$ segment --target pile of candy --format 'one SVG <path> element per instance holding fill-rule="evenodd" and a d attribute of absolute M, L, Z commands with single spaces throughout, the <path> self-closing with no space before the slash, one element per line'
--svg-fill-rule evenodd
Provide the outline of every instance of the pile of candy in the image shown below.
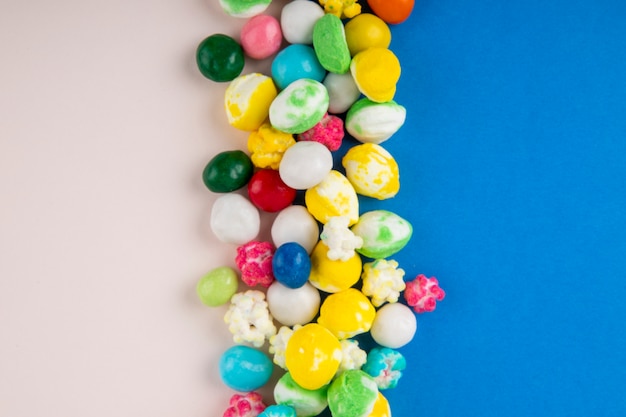
<path fill-rule="evenodd" d="M 415 314 L 433 310 L 444 294 L 436 279 L 421 275 L 405 283 L 404 272 L 392 257 L 407 244 L 412 234 L 412 225 L 397 214 L 383 209 L 359 213 L 359 195 L 381 200 L 392 198 L 400 191 L 399 168 L 393 156 L 381 146 L 403 126 L 407 110 L 393 100 L 402 68 L 390 48 L 391 32 L 388 25 L 402 22 L 411 14 L 413 0 L 368 0 L 372 13 L 361 13 L 361 6 L 354 0 L 293 0 L 283 7 L 280 20 L 262 13 L 272 0 L 219 0 L 226 14 L 247 19 L 238 41 L 222 33 L 209 36 L 197 48 L 197 63 L 202 74 L 215 82 L 230 82 L 224 98 L 225 113 L 232 127 L 250 132 L 247 153 L 240 150 L 224 151 L 211 159 L 202 175 L 208 189 L 220 194 L 211 210 L 211 230 L 220 241 L 237 246 L 236 264 L 239 271 L 223 266 L 210 271 L 197 284 L 198 297 L 208 306 L 230 305 L 224 319 L 237 344 L 223 353 L 220 362 L 221 380 L 235 391 L 224 417 L 313 417 L 329 408 L 333 417 L 391 417 L 390 406 L 381 391 L 395 387 L 407 363 L 398 349 L 412 341 L 417 327 Z M 245 58 L 264 59 L 274 55 L 270 75 L 255 73 L 241 75 Z M 257 391 L 268 382 L 275 366 L 285 371 L 274 388 L 274 405 L 266 406 Z M 257 241 L 261 224 L 259 211 L 278 213 L 271 227 L 271 242 Z M 340 160 L 344 169 L 333 169 L 333 153 L 340 149 L 346 131 L 361 144 L 351 147 Z M 353 337 L 369 332 L 377 346 L 366 352 Z M 238 293 L 239 279 L 250 288 Z M 299 194 L 304 194 L 304 205 L 294 204 Z M 247 186 L 247 195 L 232 193 Z M 279 50 L 284 38 L 290 45 Z M 261 350 L 266 345 L 272 358 Z M 406 304 L 398 302 L 403 293 Z"/>

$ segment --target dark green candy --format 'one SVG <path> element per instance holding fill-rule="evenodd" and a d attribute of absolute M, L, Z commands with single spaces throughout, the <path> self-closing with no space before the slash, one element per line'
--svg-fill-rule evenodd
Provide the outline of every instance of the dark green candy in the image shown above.
<path fill-rule="evenodd" d="M 218 193 L 224 193 L 233 191 L 242 187 L 248 183 L 253 173 L 253 165 L 248 155 L 238 149 L 233 151 L 225 151 L 218 154 L 206 165 L 202 175 L 204 183 L 209 190 Z"/>
<path fill-rule="evenodd" d="M 198 47 L 196 53 L 196 59 L 199 70 L 206 77 L 217 82 L 222 82 L 231 81 L 241 74 L 245 63 L 243 50 L 239 44 L 232 38 L 226 35 L 220 34 L 214 34 L 202 41 Z"/>

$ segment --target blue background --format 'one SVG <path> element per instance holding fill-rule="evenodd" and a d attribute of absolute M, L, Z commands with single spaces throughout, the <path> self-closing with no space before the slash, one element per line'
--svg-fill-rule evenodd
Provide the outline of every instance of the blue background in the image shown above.
<path fill-rule="evenodd" d="M 397 389 L 386 392 L 394 416 L 626 416 L 626 218 L 623 213 L 626 200 L 626 2 L 622 0 L 480 1 L 418 0 L 409 21 L 392 27 L 392 49 L 399 57 L 403 70 L 395 100 L 407 108 L 407 122 L 398 133 L 382 145 L 396 157 L 401 171 L 401 192 L 396 198 L 382 202 L 362 200 L 362 211 L 384 207 L 410 220 L 415 228 L 411 243 L 395 257 L 411 279 L 420 273 L 438 278 L 447 295 L 434 312 L 419 315 L 416 339 L 402 350 L 409 365 Z"/>

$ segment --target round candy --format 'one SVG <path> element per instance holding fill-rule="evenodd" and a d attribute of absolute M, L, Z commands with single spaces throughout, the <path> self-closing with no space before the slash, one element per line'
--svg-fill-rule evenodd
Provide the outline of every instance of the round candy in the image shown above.
<path fill-rule="evenodd" d="M 327 177 L 332 168 L 333 162 L 332 155 L 327 147 L 317 142 L 303 141 L 305 142 L 298 142 L 286 150 L 281 161 L 279 168 L 280 178 L 289 186 L 297 190 L 301 190 L 310 188 L 318 184 Z"/>
<path fill-rule="evenodd" d="M 326 328 L 318 324 L 310 323 L 294 331 L 287 344 L 285 355 L 286 365 L 294 381 L 303 388 L 311 390 L 316 390 L 328 384 L 334 376 L 339 366 L 342 356 L 340 343 L 334 335 Z"/>
<path fill-rule="evenodd" d="M 376 384 L 372 378 L 364 372 L 359 370 L 348 370 L 339 375 L 332 383 L 328 390 L 328 403 L 333 416 L 350 417 L 368 417 L 373 410 L 376 401 L 378 397 L 378 390 Z"/>
<path fill-rule="evenodd" d="M 313 29 L 316 21 L 325 15 L 324 10 L 315 2 L 308 0 L 295 0 L 286 4 L 283 8 L 281 14 L 281 25 L 284 38 L 291 44 L 312 44 L 313 40 Z"/>
<path fill-rule="evenodd" d="M 279 213 L 274 220 L 271 230 L 272 239 L 276 247 L 288 242 L 296 242 L 306 249 L 307 253 L 311 253 L 319 239 L 319 225 L 305 207 L 296 205 L 285 208 Z"/>
<path fill-rule="evenodd" d="M 372 47 L 360 52 L 353 57 L 350 68 L 353 77 L 361 93 L 374 102 L 386 102 L 392 100 L 396 91 L 396 85 L 400 77 L 401 69 L 399 61 L 395 54 L 388 49 L 377 47 Z"/>
<path fill-rule="evenodd" d="M 238 194 L 225 194 L 220 197 L 214 202 L 211 213 L 210 226 L 213 232 L 219 240 L 225 243 L 232 243 L 241 245 L 250 241 L 258 235 L 260 228 L 260 218 L 258 210 L 244 197 Z"/>
<path fill-rule="evenodd" d="M 356 253 L 347 261 L 337 260 L 330 260 L 327 254 L 329 249 L 321 240 L 316 246 L 311 254 L 311 271 L 309 279 L 310 283 L 317 288 L 325 292 L 334 293 L 350 288 L 359 280 L 361 272 L 362 264 L 360 256 Z"/>
<path fill-rule="evenodd" d="M 391 31 L 385 22 L 375 15 L 367 13 L 363 13 L 356 16 L 346 23 L 345 28 L 346 41 L 349 49 L 352 56 L 370 47 L 377 47 L 388 48 L 391 41 Z"/>
<path fill-rule="evenodd" d="M 239 77 L 233 80 L 225 92 L 225 108 L 229 123 L 234 127 L 242 130 L 251 131 L 257 130 L 268 117 L 270 105 L 277 95 L 277 90 L 271 78 L 259 73 L 251 73 Z"/>
<path fill-rule="evenodd" d="M 286 405 L 269 405 L 260 415 L 259 413 L 258 417 L 296 417 L 296 411 L 293 407 Z"/>
<path fill-rule="evenodd" d="M 328 387 L 324 386 L 316 390 L 308 390 L 301 387 L 294 381 L 289 372 L 286 372 L 279 380 L 275 386 L 274 391 L 274 398 L 277 404 L 281 404 L 288 405 L 294 408 L 298 417 L 313 417 L 322 413 L 327 408 L 327 391 Z"/>
<path fill-rule="evenodd" d="M 376 314 L 376 310 L 365 295 L 359 290 L 352 288 L 351 288 L 329 295 L 322 304 L 318 323 L 328 329 L 339 339 L 347 339 L 366 332 L 370 330 Z"/>
<path fill-rule="evenodd" d="M 319 61 L 314 50 L 310 46 L 298 44 L 293 44 L 288 46 L 276 55 L 272 63 L 271 71 L 272 77 L 278 88 L 282 90 L 295 80 L 306 78 L 315 80 L 321 82 L 325 77 L 326 71 Z"/>
<path fill-rule="evenodd" d="M 272 0 L 219 0 L 221 6 L 225 12 L 231 16 L 241 18 L 248 18 L 259 14 L 266 10 Z"/>
<path fill-rule="evenodd" d="M 376 401 L 372 410 L 368 417 L 392 417 L 390 406 L 386 398 L 379 392 Z"/>
<path fill-rule="evenodd" d="M 259 350 L 247 346 L 239 345 L 232 347 L 225 351 L 220 359 L 219 366 L 220 373 L 222 380 L 226 385 L 234 390 L 242 392 L 247 392 L 255 390 L 266 384 L 272 373 L 273 365 L 268 356 Z"/>
<path fill-rule="evenodd" d="M 381 200 L 393 197 L 398 193 L 400 187 L 398 166 L 392 155 L 379 145 L 371 143 L 367 143 L 355 146 L 346 153 L 342 160 L 342 164 L 346 170 L 346 176 L 354 188 L 357 193 L 363 195 Z"/>
<path fill-rule="evenodd" d="M 241 42 L 244 52 L 253 59 L 264 59 L 276 53 L 279 49 L 282 41 L 282 34 L 279 21 L 274 17 L 269 15 L 257 15 L 248 20 L 242 29 L 240 37 Z"/>
<path fill-rule="evenodd" d="M 401 23 L 407 19 L 410 15 L 414 6 L 414 0 L 366 0 L 374 13 L 387 23 L 392 24 L 396 24 Z"/>
<path fill-rule="evenodd" d="M 220 306 L 228 302 L 236 292 L 238 287 L 238 280 L 236 272 L 231 267 L 219 267 L 210 271 L 199 280 L 196 287 L 197 295 L 204 304 L 211 307 Z"/>
<path fill-rule="evenodd" d="M 297 243 L 293 242 L 287 242 L 278 247 L 275 252 L 272 262 L 273 273 L 276 280 L 288 287 L 294 289 L 302 287 L 308 280 L 311 268 L 311 263 L 306 249 Z"/>
<path fill-rule="evenodd" d="M 305 194 L 305 203 L 310 213 L 320 222 L 324 224 L 328 222 L 331 217 L 342 216 L 346 216 L 349 220 L 349 225 L 355 224 L 358 219 L 359 202 L 355 189 L 349 180 L 342 174 L 339 171 L 331 170 L 322 181 L 307 190 Z"/>
<path fill-rule="evenodd" d="M 313 37 L 313 44 L 320 63 L 325 69 L 331 72 L 341 74 L 346 73 L 350 68 L 350 64 L 351 58 L 347 43 L 343 25 L 339 17 L 332 14 L 327 14 L 315 22 Z"/>
<path fill-rule="evenodd" d="M 249 157 L 243 152 L 239 150 L 225 151 L 218 154 L 207 164 L 203 172 L 202 177 L 204 183 L 209 190 L 218 193 L 224 193 L 233 191 L 242 187 L 248 183 L 253 172 L 253 165 Z"/>
<path fill-rule="evenodd" d="M 363 255 L 375 259 L 388 258 L 403 248 L 408 242 L 412 235 L 412 227 L 409 222 L 394 213 L 384 210 L 374 210 L 363 214 L 359 217 L 359 221 L 352 227 L 352 231 L 363 239 L 363 246 L 356 250 Z"/>
<path fill-rule="evenodd" d="M 258 208 L 267 212 L 277 212 L 291 205 L 296 196 L 296 190 L 286 185 L 282 180 L 278 171 L 270 169 L 263 169 L 254 173 L 248 184 L 248 194 L 251 202 Z"/>
<path fill-rule="evenodd" d="M 365 98 L 363 98 L 352 105 L 346 116 L 346 130 L 356 139 L 364 143 L 372 143 L 379 144 L 385 141 L 398 131 L 405 121 L 406 117 L 406 109 L 392 100 L 384 103 L 377 103 Z"/>
<path fill-rule="evenodd" d="M 318 313 L 320 304 L 320 292 L 307 282 L 301 287 L 294 289 L 287 287 L 276 280 L 268 289 L 267 294 L 267 299 L 269 310 L 274 319 L 286 326 L 303 325 L 311 322 Z"/>
<path fill-rule="evenodd" d="M 284 132 L 297 134 L 305 131 L 311 128 L 321 120 L 328 109 L 329 101 L 328 93 L 324 85 L 315 80 L 305 78 L 294 81 L 278 94 L 271 104 L 269 111 L 269 115 L 270 121 L 273 127 Z"/>
<path fill-rule="evenodd" d="M 414 314 L 409 307 L 399 303 L 386 304 L 377 311 L 371 330 L 371 335 L 375 342 L 382 346 L 394 349 L 399 348 L 409 343 L 413 338 L 417 329 L 417 322 Z"/>
<path fill-rule="evenodd" d="M 340 74 L 328 73 L 323 82 L 329 93 L 329 107 L 328 111 L 331 113 L 338 114 L 346 112 L 357 100 L 361 94 L 353 78 L 351 73 Z"/>
<path fill-rule="evenodd" d="M 215 34 L 208 37 L 201 42 L 196 51 L 196 62 L 201 73 L 206 77 L 214 81 L 219 82 L 231 81 L 237 77 L 243 69 L 245 63 L 242 48 L 233 38 L 223 34 Z"/>

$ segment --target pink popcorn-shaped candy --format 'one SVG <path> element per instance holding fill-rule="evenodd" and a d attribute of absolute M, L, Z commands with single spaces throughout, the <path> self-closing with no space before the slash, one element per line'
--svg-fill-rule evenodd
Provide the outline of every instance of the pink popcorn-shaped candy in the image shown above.
<path fill-rule="evenodd" d="M 274 248 L 271 243 L 267 242 L 252 241 L 237 248 L 237 255 L 235 261 L 242 274 L 241 278 L 244 283 L 251 287 L 258 285 L 265 287 L 269 287 L 274 280 L 272 269 L 272 260 L 274 252 Z"/>
<path fill-rule="evenodd" d="M 428 278 L 424 275 L 420 274 L 412 281 L 406 283 L 406 289 L 404 293 L 404 296 L 409 306 L 413 307 L 414 311 L 418 313 L 431 312 L 436 308 L 436 301 L 440 301 L 444 299 L 445 293 L 438 285 L 438 280 L 434 277 Z"/>
<path fill-rule="evenodd" d="M 327 114 L 324 115 L 321 121 L 310 129 L 300 134 L 297 138 L 301 141 L 316 141 L 326 146 L 331 151 L 335 151 L 340 148 L 344 135 L 344 127 L 343 120 L 336 116 Z"/>
<path fill-rule="evenodd" d="M 262 396 L 258 393 L 253 391 L 244 395 L 235 394 L 231 397 L 228 409 L 224 412 L 223 417 L 256 417 L 263 412 L 266 406 L 262 401 Z"/>

